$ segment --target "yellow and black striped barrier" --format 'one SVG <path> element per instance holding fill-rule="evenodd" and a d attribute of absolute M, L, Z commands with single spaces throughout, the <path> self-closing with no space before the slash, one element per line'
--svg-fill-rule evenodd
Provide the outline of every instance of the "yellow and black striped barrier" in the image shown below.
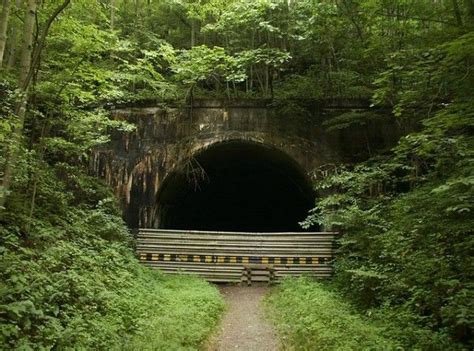
<path fill-rule="evenodd" d="M 205 255 L 186 255 L 174 254 L 152 253 L 140 253 L 140 261 L 180 262 L 211 263 L 217 264 L 221 263 L 228 264 L 265 264 L 286 265 L 297 264 L 295 265 L 314 264 L 322 264 L 326 263 L 330 260 L 325 257 L 268 257 L 246 256 L 227 256 Z"/>

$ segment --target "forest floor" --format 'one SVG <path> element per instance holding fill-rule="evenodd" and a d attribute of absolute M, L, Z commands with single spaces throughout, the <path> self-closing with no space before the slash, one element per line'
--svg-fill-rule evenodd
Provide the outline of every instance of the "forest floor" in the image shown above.
<path fill-rule="evenodd" d="M 262 303 L 262 299 L 269 290 L 267 286 L 258 285 L 250 286 L 225 285 L 219 288 L 227 304 L 227 310 L 221 322 L 218 332 L 209 342 L 207 349 L 209 351 L 240 350 L 257 351 L 274 351 L 279 349 L 279 343 L 276 333 L 270 324 L 264 317 L 264 313 Z"/>

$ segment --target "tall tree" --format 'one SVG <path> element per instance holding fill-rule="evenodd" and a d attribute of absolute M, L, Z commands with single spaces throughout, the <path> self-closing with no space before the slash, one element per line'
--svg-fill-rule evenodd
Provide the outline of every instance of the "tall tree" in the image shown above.
<path fill-rule="evenodd" d="M 43 48 L 51 25 L 56 18 L 69 4 L 71 0 L 66 0 L 59 6 L 55 10 L 46 22 L 34 52 L 33 51 L 33 45 L 38 6 L 39 6 L 39 0 L 28 0 L 24 23 L 22 48 L 21 52 L 18 84 L 21 94 L 15 107 L 15 114 L 17 119 L 12 137 L 13 141 L 11 144 L 6 161 L 2 184 L 3 188 L 2 197 L 0 197 L 0 209 L 4 206 L 6 198 L 11 186 L 12 168 L 16 160 L 17 154 L 16 144 L 22 137 L 28 97 L 28 92 L 34 69 L 38 63 Z"/>
<path fill-rule="evenodd" d="M 31 64 L 31 59 L 33 48 L 33 42 L 35 27 L 35 22 L 38 5 L 38 0 L 28 0 L 24 21 L 23 35 L 18 83 L 21 93 L 21 95 L 15 107 L 15 114 L 17 118 L 12 136 L 13 142 L 10 144 L 6 161 L 2 184 L 3 188 L 3 195 L 0 199 L 0 209 L 4 206 L 6 198 L 11 187 L 12 169 L 17 153 L 17 145 L 22 134 L 25 114 L 26 112 L 27 91 L 28 87 L 27 79 Z"/>
<path fill-rule="evenodd" d="M 9 44 L 8 55 L 5 55 L 5 62 L 6 66 L 10 68 L 10 69 L 14 67 L 16 62 L 17 56 L 17 40 L 19 29 L 17 25 L 13 25 L 11 29 L 11 34 L 9 35 L 8 42 Z M 15 2 L 15 6 L 13 10 L 14 11 L 16 11 L 21 8 L 22 0 L 16 0 Z"/>
<path fill-rule="evenodd" d="M 2 3 L 2 11 L 0 17 L 0 67 L 2 66 L 3 58 L 6 44 L 7 36 L 8 23 L 10 8 L 10 0 L 3 0 Z"/>

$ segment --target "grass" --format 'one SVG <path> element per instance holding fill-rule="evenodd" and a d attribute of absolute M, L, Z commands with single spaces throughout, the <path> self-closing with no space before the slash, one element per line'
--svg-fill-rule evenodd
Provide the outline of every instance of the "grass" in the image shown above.
<path fill-rule="evenodd" d="M 321 284 L 307 278 L 285 279 L 277 289 L 265 299 L 267 312 L 271 321 L 274 323 L 282 341 L 282 345 L 285 350 L 391 350 L 399 348 L 398 343 L 384 336 L 384 329 L 375 322 L 359 314 L 341 297 L 334 292 L 330 291 Z"/>
<path fill-rule="evenodd" d="M 139 322 L 143 324 L 140 331 L 118 348 L 124 350 L 195 350 L 200 349 L 207 338 L 214 330 L 224 309 L 224 302 L 217 288 L 199 278 L 188 275 L 179 275 L 175 276 L 166 276 L 150 282 L 148 291 L 140 297 L 143 302 L 144 314 Z"/>

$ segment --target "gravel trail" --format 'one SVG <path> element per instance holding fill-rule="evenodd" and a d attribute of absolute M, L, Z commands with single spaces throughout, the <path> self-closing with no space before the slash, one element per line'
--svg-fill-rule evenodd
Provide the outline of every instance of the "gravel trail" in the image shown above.
<path fill-rule="evenodd" d="M 277 336 L 275 332 L 263 316 L 262 299 L 269 290 L 267 286 L 239 286 L 227 285 L 219 288 L 226 301 L 227 305 L 227 310 L 220 324 L 220 332 L 210 343 L 208 347 L 208 351 L 223 351 L 234 350 L 257 351 L 275 351 L 279 349 L 279 344 Z"/>

